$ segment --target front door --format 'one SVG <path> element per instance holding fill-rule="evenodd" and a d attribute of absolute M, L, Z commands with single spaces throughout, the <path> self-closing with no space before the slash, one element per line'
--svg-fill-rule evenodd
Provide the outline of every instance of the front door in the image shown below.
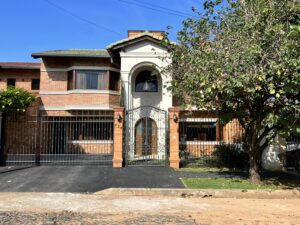
<path fill-rule="evenodd" d="M 152 156 L 157 154 L 157 126 L 154 120 L 150 118 L 146 117 L 141 119 L 136 123 L 135 130 L 135 158 L 141 157 L 142 158 L 147 158 L 147 156 Z"/>

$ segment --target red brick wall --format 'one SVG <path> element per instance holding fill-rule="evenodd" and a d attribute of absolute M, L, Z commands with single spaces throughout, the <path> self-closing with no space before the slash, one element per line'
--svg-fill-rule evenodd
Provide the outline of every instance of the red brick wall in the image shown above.
<path fill-rule="evenodd" d="M 106 142 L 100 143 L 99 141 L 99 143 L 91 141 L 85 141 L 87 142 L 69 143 L 67 145 L 66 154 L 113 154 L 113 142 L 109 142 L 105 143 Z"/>
<path fill-rule="evenodd" d="M 111 63 L 110 59 L 81 58 L 60 58 L 58 57 L 54 58 L 48 57 L 50 58 L 43 58 L 43 62 L 41 64 L 41 91 L 67 91 L 68 81 L 68 71 L 47 71 L 47 69 L 60 68 L 68 68 L 74 66 L 94 66 L 96 67 L 107 66 L 115 68 L 117 67 Z M 43 94 L 41 96 L 42 106 L 58 106 L 77 105 L 75 106 L 83 105 L 112 106 L 119 106 L 120 95 L 107 94 L 85 93 L 69 93 L 67 94 L 61 94 L 57 95 Z"/>
<path fill-rule="evenodd" d="M 0 90 L 6 88 L 7 84 L 7 79 L 13 78 L 16 79 L 16 87 L 21 88 L 23 88 L 29 91 L 34 93 L 38 93 L 38 90 L 31 90 L 31 81 L 32 79 L 36 79 L 40 77 L 40 71 L 37 69 L 27 69 L 29 70 L 21 69 L 0 69 Z"/>
<path fill-rule="evenodd" d="M 119 101 L 120 97 L 121 96 L 112 94 L 82 93 L 71 93 L 69 94 L 55 95 L 43 94 L 41 95 L 42 103 L 43 106 L 58 106 L 77 105 L 75 106 L 83 105 L 108 106 L 119 106 Z"/>

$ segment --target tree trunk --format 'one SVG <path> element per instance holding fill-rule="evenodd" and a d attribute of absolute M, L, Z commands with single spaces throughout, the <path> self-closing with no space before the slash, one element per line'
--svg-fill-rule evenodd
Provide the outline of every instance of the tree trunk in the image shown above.
<path fill-rule="evenodd" d="M 247 133 L 247 143 L 249 147 L 249 159 L 250 163 L 249 168 L 249 179 L 251 183 L 259 184 L 261 182 L 260 169 L 260 161 L 261 154 L 259 154 L 259 145 L 257 137 L 257 130 L 255 125 L 251 127 L 250 128 Z"/>
<path fill-rule="evenodd" d="M 249 154 L 250 162 L 249 175 L 249 179 L 251 183 L 259 184 L 261 181 L 260 171 L 260 167 L 259 162 L 257 158 L 257 154 L 254 153 L 256 153 L 254 149 L 250 149 Z"/>

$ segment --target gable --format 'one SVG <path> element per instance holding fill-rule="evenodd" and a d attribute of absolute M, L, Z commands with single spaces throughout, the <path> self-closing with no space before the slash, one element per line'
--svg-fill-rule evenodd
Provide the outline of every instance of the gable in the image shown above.
<path fill-rule="evenodd" d="M 126 47 L 122 50 L 127 53 L 151 53 L 149 52 L 156 53 L 162 53 L 166 51 L 166 48 L 158 44 L 148 41 L 142 41 L 137 43 L 136 43 Z"/>

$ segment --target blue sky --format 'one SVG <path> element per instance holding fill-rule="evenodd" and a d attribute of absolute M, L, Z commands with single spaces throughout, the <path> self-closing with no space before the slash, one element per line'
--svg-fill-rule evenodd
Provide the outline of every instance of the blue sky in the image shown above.
<path fill-rule="evenodd" d="M 94 49 L 105 48 L 108 44 L 126 37 L 128 29 L 141 29 L 164 30 L 169 25 L 173 27 L 171 38 L 174 39 L 176 35 L 176 31 L 181 28 L 181 23 L 186 14 L 192 14 L 191 7 L 195 6 L 200 9 L 204 0 L 9 0 L 5 1 L 1 1 L 0 14 L 1 35 L 0 36 L 0 61 L 4 62 L 17 61 L 37 61 L 30 57 L 32 52 L 61 49 Z M 160 11 L 166 11 L 165 8 L 172 10 L 168 13 Z"/>

